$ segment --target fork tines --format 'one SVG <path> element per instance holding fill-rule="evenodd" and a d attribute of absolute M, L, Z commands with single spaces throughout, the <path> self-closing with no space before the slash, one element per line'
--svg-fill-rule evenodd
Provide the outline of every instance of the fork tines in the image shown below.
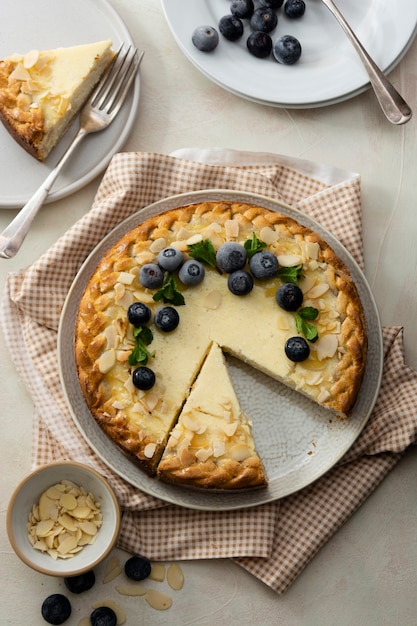
<path fill-rule="evenodd" d="M 114 57 L 110 66 L 106 72 L 104 78 L 99 84 L 91 100 L 92 106 L 101 110 L 105 108 L 107 113 L 115 115 L 122 104 L 132 81 L 135 77 L 144 53 L 143 51 L 138 56 L 138 50 L 130 45 L 125 53 L 123 53 L 123 43 Z"/>

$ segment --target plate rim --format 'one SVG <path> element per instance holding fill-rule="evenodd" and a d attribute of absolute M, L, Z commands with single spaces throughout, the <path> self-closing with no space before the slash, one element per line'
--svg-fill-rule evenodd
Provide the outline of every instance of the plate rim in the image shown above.
<path fill-rule="evenodd" d="M 62 309 L 58 328 L 57 347 L 58 368 L 61 386 L 70 415 L 75 425 L 87 444 L 110 469 L 132 486 L 149 495 L 165 502 L 196 510 L 236 510 L 270 503 L 297 492 L 312 484 L 335 466 L 358 438 L 370 417 L 379 393 L 383 370 L 383 346 L 382 329 L 376 302 L 364 273 L 352 255 L 334 235 L 313 218 L 293 207 L 276 199 L 256 193 L 227 189 L 208 189 L 177 194 L 160 199 L 136 211 L 114 227 L 92 250 L 80 267 L 69 290 Z M 375 386 L 372 390 L 372 396 L 368 401 L 368 410 L 355 432 L 355 436 L 343 447 L 327 467 L 318 471 L 303 484 L 277 495 L 270 492 L 268 484 L 267 488 L 239 491 L 236 495 L 244 496 L 243 501 L 231 502 L 229 493 L 221 492 L 209 492 L 171 485 L 147 476 L 143 471 L 136 467 L 138 479 L 133 480 L 106 458 L 96 444 L 88 438 L 72 404 L 66 383 L 67 369 L 75 364 L 73 355 L 69 366 L 68 351 L 64 347 L 64 332 L 70 320 L 73 337 L 74 322 L 72 294 L 81 281 L 83 288 L 87 283 L 92 271 L 85 272 L 92 262 L 97 263 L 105 252 L 126 232 L 151 215 L 163 212 L 157 210 L 168 203 L 173 204 L 167 210 L 204 200 L 221 198 L 225 200 L 254 201 L 273 210 L 282 210 L 304 225 L 314 228 L 332 246 L 337 247 L 337 253 L 361 279 L 361 286 L 365 291 L 372 310 L 373 320 L 378 326 L 372 329 L 378 361 L 372 363 L 373 370 L 378 369 Z M 130 466 L 135 467 L 133 462 L 108 439 L 109 445 L 118 457 L 127 460 Z M 88 407 L 82 397 L 85 410 L 89 413 Z M 152 485 L 158 485 L 158 490 L 152 489 Z M 367 370 L 372 366 L 367 362 Z"/>
<path fill-rule="evenodd" d="M 128 98 L 124 104 L 124 108 L 131 106 L 121 133 L 119 133 L 110 150 L 105 153 L 99 162 L 90 169 L 82 176 L 73 180 L 61 188 L 56 190 L 51 190 L 44 202 L 44 205 L 60 200 L 73 194 L 86 186 L 105 170 L 114 154 L 119 151 L 126 141 L 133 127 L 139 105 L 141 81 L 140 78 L 140 72 L 138 72 L 134 81 Z M 111 18 L 111 24 L 118 29 L 125 43 L 134 46 L 134 42 L 129 30 L 123 20 L 114 7 L 110 4 L 109 0 L 83 0 L 94 6 L 97 5 L 105 8 L 105 14 Z M 13 210 L 20 209 L 30 199 L 31 195 L 15 195 L 13 199 L 9 199 L 4 202 L 0 196 L 0 210 Z M 68 129 L 66 135 L 67 141 L 80 116 L 77 116 Z M 44 177 L 48 175 L 53 168 L 58 158 L 49 165 L 44 162 L 47 167 Z M 8 134 L 7 130 L 0 124 L 1 129 Z M 82 150 L 83 146 L 78 149 Z"/>
<path fill-rule="evenodd" d="M 176 31 L 170 18 L 172 7 L 172 0 L 161 0 L 161 4 L 165 18 L 175 41 L 183 54 L 192 64 L 196 68 L 208 79 L 222 88 L 237 96 L 241 97 L 249 101 L 268 106 L 280 108 L 296 109 L 300 110 L 331 106 L 353 98 L 368 90 L 371 86 L 369 79 L 364 78 L 364 82 L 360 83 L 357 87 L 332 98 L 323 98 L 309 102 L 281 101 L 266 99 L 249 94 L 228 85 L 227 83 L 211 73 L 203 66 L 198 61 L 198 56 L 191 54 Z M 381 68 L 386 74 L 390 73 L 399 63 L 404 57 L 413 43 L 417 35 L 417 19 L 412 31 L 398 54 L 385 66 Z M 346 36 L 341 29 L 341 34 L 343 41 L 346 41 Z"/>

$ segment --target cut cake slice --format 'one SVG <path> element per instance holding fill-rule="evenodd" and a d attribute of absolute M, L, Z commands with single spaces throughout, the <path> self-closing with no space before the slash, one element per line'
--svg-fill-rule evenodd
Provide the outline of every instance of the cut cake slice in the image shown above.
<path fill-rule="evenodd" d="M 266 485 L 267 481 L 262 464 L 256 450 L 249 420 L 242 410 L 232 384 L 221 348 L 218 344 L 213 343 L 175 425 L 168 440 L 166 448 L 158 467 L 159 478 L 178 484 L 189 484 L 200 487 L 220 489 L 231 489 Z"/>
<path fill-rule="evenodd" d="M 85 103 L 114 56 L 111 40 L 64 48 L 44 51 L 32 50 L 24 55 L 14 54 L 0 61 L 0 119 L 16 141 L 26 149 L 29 153 L 40 161 L 44 161 L 50 152 L 61 139 L 68 127 Z"/>

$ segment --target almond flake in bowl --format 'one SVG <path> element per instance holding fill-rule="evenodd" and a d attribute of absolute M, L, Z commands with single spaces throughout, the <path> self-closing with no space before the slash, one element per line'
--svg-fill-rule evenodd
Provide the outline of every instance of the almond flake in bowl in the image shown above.
<path fill-rule="evenodd" d="M 18 485 L 11 498 L 7 513 L 7 531 L 11 545 L 21 560 L 34 569 L 45 574 L 65 577 L 80 574 L 93 568 L 107 556 L 116 543 L 120 525 L 120 509 L 114 492 L 104 477 L 90 467 L 75 462 L 65 461 L 46 465 L 35 470 Z"/>

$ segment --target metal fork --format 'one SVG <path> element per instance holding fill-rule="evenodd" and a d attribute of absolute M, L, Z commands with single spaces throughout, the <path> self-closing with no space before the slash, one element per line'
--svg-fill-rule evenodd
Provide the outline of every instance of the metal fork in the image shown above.
<path fill-rule="evenodd" d="M 412 111 L 408 105 L 373 60 L 358 39 L 351 27 L 332 0 L 321 0 L 330 11 L 339 23 L 352 43 L 362 62 L 367 72 L 371 84 L 382 110 L 389 121 L 394 124 L 399 125 L 408 122 L 412 116 Z"/>
<path fill-rule="evenodd" d="M 79 144 L 86 135 L 102 130 L 109 126 L 118 113 L 127 95 L 131 84 L 135 77 L 143 56 L 143 50 L 139 55 L 136 49 L 129 46 L 126 52 L 122 53 L 123 45 L 116 54 L 110 67 L 100 81 L 89 100 L 84 106 L 80 114 L 80 128 L 67 150 L 39 188 L 31 198 L 24 206 L 0 236 L 0 257 L 8 259 L 14 257 L 19 250 L 37 213 L 43 204 L 54 182 L 65 164 L 70 158 Z"/>

